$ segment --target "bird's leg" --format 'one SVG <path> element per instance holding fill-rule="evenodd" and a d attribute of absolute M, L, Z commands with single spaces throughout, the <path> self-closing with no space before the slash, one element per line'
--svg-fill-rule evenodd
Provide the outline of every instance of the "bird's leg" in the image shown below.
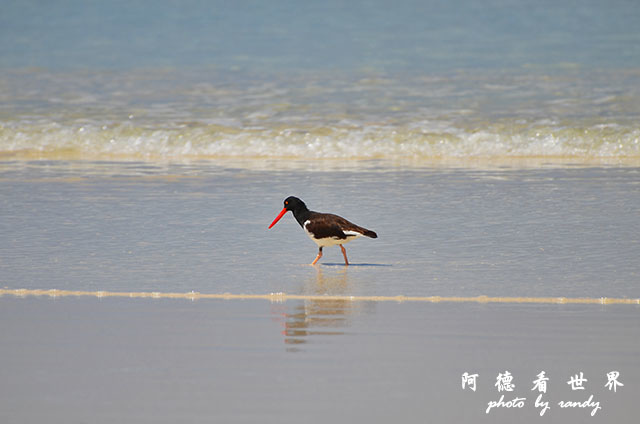
<path fill-rule="evenodd" d="M 341 245 L 339 245 L 342 251 L 342 253 L 344 257 L 345 262 L 345 266 L 348 266 L 349 264 L 347 257 L 345 248 Z"/>
<path fill-rule="evenodd" d="M 320 246 L 319 249 L 318 254 L 314 261 L 310 264 L 312 265 L 315 265 L 322 256 L 322 246 Z"/>

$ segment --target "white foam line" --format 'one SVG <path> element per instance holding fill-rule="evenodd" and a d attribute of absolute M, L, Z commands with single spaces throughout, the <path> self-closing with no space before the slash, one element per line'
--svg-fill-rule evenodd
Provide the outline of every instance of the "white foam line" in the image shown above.
<path fill-rule="evenodd" d="M 95 297 L 99 298 L 114 297 L 165 299 L 179 299 L 198 300 L 203 299 L 242 300 L 260 299 L 280 303 L 290 300 L 331 300 L 385 302 L 415 302 L 438 303 L 444 302 L 467 303 L 515 303 L 564 304 L 599 304 L 603 305 L 620 304 L 640 304 L 640 298 L 609 298 L 605 297 L 595 298 L 584 297 L 580 298 L 554 297 L 506 297 L 472 296 L 468 297 L 460 296 L 407 296 L 403 295 L 391 296 L 364 296 L 342 295 L 299 295 L 287 294 L 282 292 L 265 294 L 200 293 L 193 291 L 184 293 L 170 292 L 142 292 L 80 291 L 52 289 L 48 290 L 36 289 L 0 289 L 0 296 L 13 296 L 17 297 L 38 296 L 48 296 L 52 298 L 65 297 Z"/>

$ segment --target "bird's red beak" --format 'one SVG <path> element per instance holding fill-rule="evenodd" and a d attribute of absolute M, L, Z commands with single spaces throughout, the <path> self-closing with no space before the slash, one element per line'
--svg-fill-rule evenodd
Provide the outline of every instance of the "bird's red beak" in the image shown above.
<path fill-rule="evenodd" d="M 271 228 L 282 218 L 287 211 L 288 211 L 286 207 L 282 209 L 282 210 L 279 214 L 269 226 L 268 228 L 270 229 Z"/>

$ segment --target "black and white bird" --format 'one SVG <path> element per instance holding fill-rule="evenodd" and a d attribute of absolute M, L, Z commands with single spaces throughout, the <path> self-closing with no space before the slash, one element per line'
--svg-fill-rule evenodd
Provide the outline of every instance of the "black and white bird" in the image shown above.
<path fill-rule="evenodd" d="M 342 245 L 361 236 L 373 238 L 377 238 L 377 234 L 373 231 L 364 228 L 352 223 L 344 218 L 333 214 L 310 211 L 301 199 L 291 196 L 284 200 L 284 207 L 268 228 L 271 229 L 288 211 L 292 212 L 296 220 L 309 236 L 319 247 L 318 255 L 310 265 L 315 265 L 322 256 L 323 247 L 339 245 L 345 260 L 345 265 L 349 265 L 345 249 Z"/>

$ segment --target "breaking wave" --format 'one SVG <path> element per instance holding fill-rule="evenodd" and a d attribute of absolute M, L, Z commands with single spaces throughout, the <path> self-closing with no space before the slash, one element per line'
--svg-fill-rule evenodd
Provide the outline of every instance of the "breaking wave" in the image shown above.
<path fill-rule="evenodd" d="M 0 126 L 0 157 L 75 158 L 140 158 L 173 160 L 219 158 L 371 159 L 439 159 L 505 157 L 557 157 L 586 158 L 640 158 L 640 128 L 601 124 L 574 126 L 542 122 L 527 125 L 514 122 L 493 124 L 474 128 L 460 128 L 444 124 L 412 123 L 400 126 L 387 125 L 293 128 L 284 126 L 240 128 L 215 124 L 190 123 L 161 128 L 138 126 L 129 123 L 110 125 L 63 125 L 52 123 L 36 123 Z"/>

